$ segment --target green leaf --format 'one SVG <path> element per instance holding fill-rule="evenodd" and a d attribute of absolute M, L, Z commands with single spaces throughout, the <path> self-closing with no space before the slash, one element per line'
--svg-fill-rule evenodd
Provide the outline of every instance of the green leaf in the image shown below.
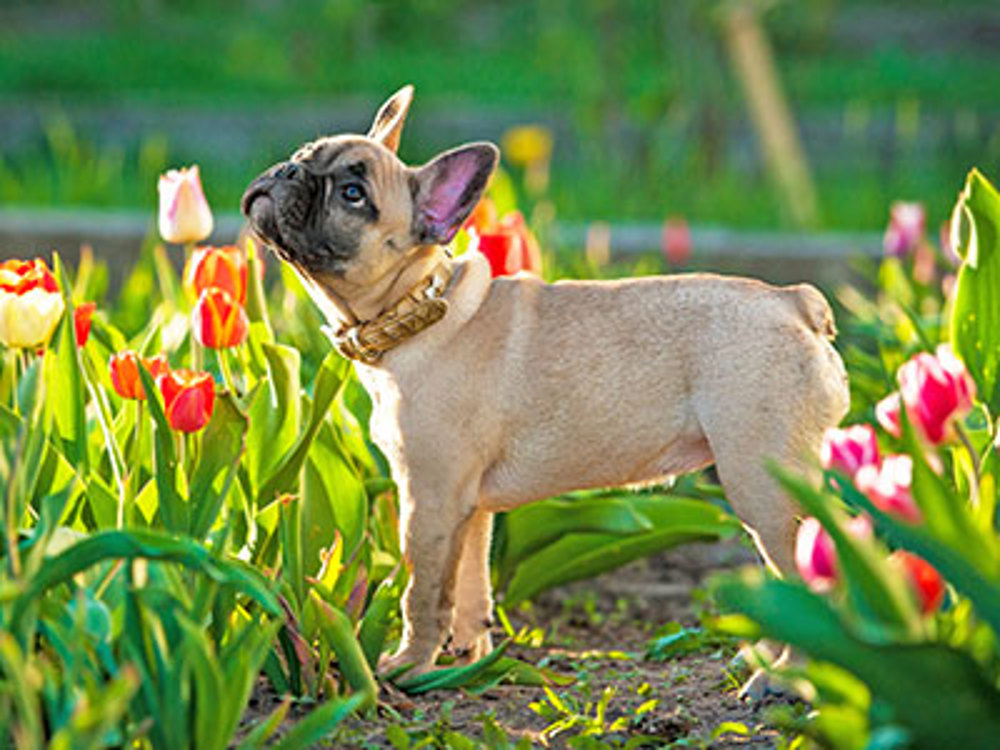
<path fill-rule="evenodd" d="M 254 394 L 249 407 L 249 428 L 247 434 L 247 447 L 246 464 L 252 486 L 257 489 L 271 476 L 284 456 L 291 450 L 300 431 L 301 415 L 300 380 L 300 355 L 297 349 L 277 344 L 263 343 L 261 347 L 266 365 L 266 378 Z"/>
<path fill-rule="evenodd" d="M 264 507 L 280 494 L 294 491 L 298 485 L 299 475 L 314 439 L 326 415 L 327 411 L 345 380 L 349 363 L 333 352 L 326 357 L 317 374 L 307 427 L 300 434 L 293 449 L 284 457 L 272 475 L 263 483 L 258 492 L 258 507 Z"/>
<path fill-rule="evenodd" d="M 166 529 L 173 532 L 183 532 L 187 530 L 187 504 L 176 487 L 178 463 L 174 448 L 174 437 L 166 418 L 160 398 L 159 390 L 145 367 L 139 367 L 138 372 L 147 398 L 145 402 L 154 421 L 154 473 L 158 494 L 160 514 Z"/>
<path fill-rule="evenodd" d="M 67 455 L 73 464 L 80 467 L 85 475 L 89 461 L 87 449 L 86 411 L 86 396 L 79 350 L 76 341 L 71 287 L 64 267 L 58 253 L 53 253 L 54 271 L 60 286 L 66 310 L 53 336 L 52 345 L 45 353 L 44 375 L 48 389 L 47 402 L 52 408 L 59 433 L 67 447 Z"/>
<path fill-rule="evenodd" d="M 192 519 L 190 533 L 196 539 L 203 539 L 215 522 L 238 469 L 239 459 L 243 452 L 248 420 L 240 411 L 232 395 L 226 393 L 216 399 L 212 416 L 201 436 L 202 450 L 192 476 L 190 491 Z M 222 476 L 221 487 L 219 480 Z"/>
<path fill-rule="evenodd" d="M 326 641 L 336 654 L 340 671 L 353 690 L 364 699 L 357 706 L 364 710 L 374 708 L 378 691 L 373 673 L 354 631 L 352 623 L 346 614 L 340 610 L 327 604 L 316 591 L 312 591 L 310 600 L 317 609 L 320 628 Z"/>
<path fill-rule="evenodd" d="M 21 620 L 40 595 L 53 586 L 70 581 L 75 575 L 100 562 L 107 560 L 140 558 L 178 563 L 207 576 L 218 583 L 232 586 L 249 596 L 271 614 L 281 614 L 281 609 L 268 581 L 256 570 L 238 561 L 226 561 L 213 556 L 208 550 L 191 540 L 179 538 L 157 531 L 136 529 L 128 531 L 117 530 L 98 532 L 78 542 L 53 558 L 32 578 L 24 591 L 13 604 L 10 617 L 11 630 L 17 632 Z"/>
<path fill-rule="evenodd" d="M 502 658 L 510 644 L 509 640 L 504 642 L 489 654 L 472 664 L 466 666 L 435 669 L 407 680 L 397 681 L 397 687 L 411 694 L 419 694 L 439 689 L 457 689 L 472 684 Z"/>
<path fill-rule="evenodd" d="M 332 700 L 314 709 L 304 718 L 295 725 L 278 743 L 273 746 L 271 750 L 297 750 L 311 746 L 323 739 L 340 723 L 348 716 L 360 708 L 365 701 L 365 696 L 357 694 L 344 699 Z"/>
<path fill-rule="evenodd" d="M 666 496 L 640 495 L 633 499 L 635 509 L 652 523 L 652 531 L 621 536 L 597 533 L 570 533 L 531 556 L 518 567 L 503 597 L 505 606 L 530 598 L 547 589 L 572 581 L 588 578 L 616 568 L 641 557 L 690 541 L 711 541 L 734 532 L 740 527 L 733 516 L 707 502 Z"/>
<path fill-rule="evenodd" d="M 953 222 L 967 222 L 967 238 L 957 249 L 964 259 L 958 273 L 950 324 L 951 340 L 957 354 L 962 359 L 976 383 L 979 396 L 988 404 L 991 414 L 1000 413 L 1000 380 L 997 373 L 1000 360 L 1000 288 L 1000 195 L 978 170 L 972 169 L 954 211 Z"/>
<path fill-rule="evenodd" d="M 859 677 L 871 690 L 874 698 L 885 702 L 892 708 L 894 721 L 909 729 L 915 746 L 926 748 L 961 747 L 992 747 L 1000 733 L 1000 693 L 971 657 L 942 644 L 875 644 L 861 639 L 845 625 L 826 599 L 811 592 L 800 584 L 765 578 L 760 570 L 747 571 L 714 579 L 710 587 L 716 601 L 724 608 L 743 612 L 760 624 L 766 635 L 801 649 L 814 658 L 834 663 Z"/>

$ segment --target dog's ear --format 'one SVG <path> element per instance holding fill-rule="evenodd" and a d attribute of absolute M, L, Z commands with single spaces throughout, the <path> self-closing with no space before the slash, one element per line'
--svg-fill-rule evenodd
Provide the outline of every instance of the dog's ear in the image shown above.
<path fill-rule="evenodd" d="M 384 103 L 378 112 L 367 135 L 380 143 L 393 152 L 398 150 L 402 130 L 413 95 L 414 89 L 412 85 L 406 85 L 398 91 Z"/>
<path fill-rule="evenodd" d="M 421 243 L 445 244 L 451 240 L 478 202 L 499 160 L 499 150 L 493 144 L 481 142 L 466 145 L 443 153 L 416 171 L 414 187 L 415 211 L 415 233 Z"/>

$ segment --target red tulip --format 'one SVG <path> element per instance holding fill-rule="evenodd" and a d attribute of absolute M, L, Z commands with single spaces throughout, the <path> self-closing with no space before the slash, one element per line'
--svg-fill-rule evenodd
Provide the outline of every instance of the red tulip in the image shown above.
<path fill-rule="evenodd" d="M 225 290 L 211 287 L 203 290 L 192 314 L 192 324 L 195 337 L 199 343 L 208 348 L 219 349 L 237 346 L 245 340 L 248 332 L 249 322 L 243 307 Z"/>
<path fill-rule="evenodd" d="M 196 248 L 192 254 L 184 270 L 184 287 L 192 299 L 197 299 L 206 288 L 214 287 L 223 289 L 241 304 L 245 304 L 247 288 L 247 262 L 245 254 L 236 244 L 220 247 L 205 246 Z"/>
<path fill-rule="evenodd" d="M 164 399 L 164 407 L 168 422 L 173 429 L 185 432 L 195 432 L 201 429 L 208 423 L 213 411 L 215 399 L 215 384 L 210 372 L 193 372 L 184 368 L 163 373 L 156 380 Z"/>
<path fill-rule="evenodd" d="M 525 271 L 537 274 L 541 272 L 541 254 L 537 241 L 527 225 L 522 214 L 518 211 L 511 211 L 497 222 L 495 209 L 491 203 L 481 202 L 473 215 L 466 223 L 466 227 L 475 240 L 474 247 L 487 256 L 493 277 L 504 275 L 512 275 L 520 271 Z"/>
<path fill-rule="evenodd" d="M 30 261 L 25 261 L 17 259 L 10 259 L 0 264 L 0 290 L 20 295 L 37 288 L 50 293 L 59 293 L 59 287 L 54 276 L 41 258 L 36 258 Z"/>
<path fill-rule="evenodd" d="M 940 574 L 931 564 L 918 556 L 904 550 L 898 550 L 890 556 L 890 560 L 902 567 L 905 572 L 909 585 L 917 600 L 922 613 L 926 615 L 937 610 L 943 602 L 945 591 L 945 584 Z"/>
<path fill-rule="evenodd" d="M 890 222 L 883 239 L 883 248 L 886 255 L 896 257 L 904 257 L 912 253 L 924 239 L 925 229 L 925 212 L 921 203 L 897 202 L 892 204 L 890 215 Z"/>
<path fill-rule="evenodd" d="M 822 592 L 831 589 L 840 577 L 835 543 L 817 519 L 811 517 L 803 520 L 799 527 L 796 539 L 795 556 L 796 566 L 802 578 L 812 590 Z M 866 516 L 855 516 L 847 522 L 846 529 L 849 534 L 859 539 L 871 537 L 872 531 L 871 524 Z"/>
<path fill-rule="evenodd" d="M 155 381 L 159 376 L 170 369 L 165 356 L 161 354 L 151 358 L 140 358 L 136 352 L 130 350 L 113 354 L 109 361 L 110 378 L 115 391 L 123 398 L 145 400 L 146 394 L 141 382 L 138 368 L 141 360 L 142 367 L 147 370 Z"/>
<path fill-rule="evenodd" d="M 853 478 L 861 467 L 870 464 L 879 464 L 879 451 L 875 431 L 869 424 L 858 424 L 843 429 L 830 427 L 824 434 L 820 452 L 820 457 L 823 468 L 839 470 Z"/>
<path fill-rule="evenodd" d="M 876 419 L 881 426 L 890 434 L 897 438 L 902 436 L 900 417 L 901 401 L 899 392 L 897 391 L 884 398 L 876 404 L 875 411 Z"/>
<path fill-rule="evenodd" d="M 85 346 L 91 330 L 92 318 L 96 308 L 96 303 L 91 301 L 82 303 L 76 306 L 74 310 L 74 322 L 77 345 L 81 347 Z"/>
<path fill-rule="evenodd" d="M 899 517 L 911 523 L 921 523 L 922 513 L 915 503 L 911 491 L 913 463 L 910 455 L 887 455 L 880 465 L 869 464 L 861 468 L 855 476 L 855 485 L 877 507 L 886 512 Z"/>
<path fill-rule="evenodd" d="M 680 217 L 666 219 L 663 225 L 661 236 L 661 249 L 664 256 L 670 265 L 677 266 L 684 266 L 690 258 L 692 250 L 692 241 L 690 228 L 686 220 Z"/>
<path fill-rule="evenodd" d="M 932 444 L 939 444 L 950 436 L 950 424 L 953 419 L 959 418 L 971 409 L 975 393 L 975 386 L 964 365 L 952 352 L 948 345 L 944 344 L 937 348 L 935 355 L 924 353 L 917 354 L 900 368 L 897 375 L 900 383 L 901 398 L 910 420 L 922 435 Z"/>

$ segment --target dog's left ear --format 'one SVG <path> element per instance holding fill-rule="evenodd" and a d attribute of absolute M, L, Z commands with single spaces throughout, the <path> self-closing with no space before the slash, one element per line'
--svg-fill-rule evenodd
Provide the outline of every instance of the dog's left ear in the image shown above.
<path fill-rule="evenodd" d="M 481 142 L 466 145 L 444 153 L 416 171 L 414 186 L 415 214 L 414 233 L 422 244 L 445 244 L 451 240 L 479 201 L 499 159 L 499 149 L 492 144 Z"/>
<path fill-rule="evenodd" d="M 367 136 L 379 142 L 394 153 L 398 150 L 402 129 L 413 97 L 414 89 L 413 85 L 406 85 L 398 91 L 383 104 L 375 118 Z"/>

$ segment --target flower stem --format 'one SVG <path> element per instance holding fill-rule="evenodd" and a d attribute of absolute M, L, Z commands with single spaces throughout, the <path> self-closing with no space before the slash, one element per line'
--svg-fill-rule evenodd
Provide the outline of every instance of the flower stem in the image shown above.
<path fill-rule="evenodd" d="M 235 386 L 228 355 L 226 349 L 217 349 L 216 352 L 220 370 L 226 388 L 231 395 L 238 398 L 239 395 Z"/>
<path fill-rule="evenodd" d="M 981 468 L 981 464 L 979 456 L 973 445 L 967 432 L 957 419 L 954 422 L 955 431 L 968 454 L 970 459 L 972 469 L 969 476 L 970 492 L 970 501 L 972 508 L 978 510 L 980 502 L 979 484 Z"/>

